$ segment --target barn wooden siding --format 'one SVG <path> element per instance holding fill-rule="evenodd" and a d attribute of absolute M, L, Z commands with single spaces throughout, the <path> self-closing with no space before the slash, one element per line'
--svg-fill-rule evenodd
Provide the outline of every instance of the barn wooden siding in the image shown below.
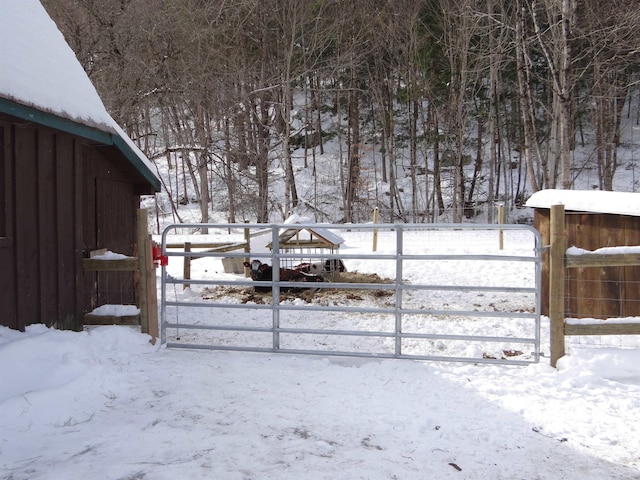
<path fill-rule="evenodd" d="M 19 120 L 9 116 L 0 115 L 0 177 L 5 214 L 0 220 L 4 225 L 0 231 L 0 316 L 0 323 L 19 330 L 32 323 L 41 323 L 59 328 L 81 329 L 83 314 L 104 303 L 135 303 L 132 274 L 83 272 L 81 261 L 92 250 L 103 248 L 128 255 L 136 254 L 136 210 L 144 187 L 133 167 L 119 157 L 115 148 L 91 143 L 86 139 Z"/>
<path fill-rule="evenodd" d="M 605 268 L 568 268 L 565 287 L 566 296 L 565 303 L 566 318 L 592 318 L 601 319 L 634 316 L 640 316 L 640 267 L 607 267 Z M 610 214 L 575 212 L 567 211 L 565 217 L 565 234 L 567 247 L 573 246 L 592 251 L 604 247 L 640 245 L 640 217 Z M 550 209 L 536 208 L 534 218 L 534 225 L 541 234 L 544 246 L 550 244 Z M 549 298 L 548 275 L 548 251 L 543 256 L 542 295 L 542 315 L 548 315 Z"/>

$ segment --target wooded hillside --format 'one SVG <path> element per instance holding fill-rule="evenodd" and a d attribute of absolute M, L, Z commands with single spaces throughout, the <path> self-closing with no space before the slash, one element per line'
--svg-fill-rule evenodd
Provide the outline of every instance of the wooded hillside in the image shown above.
<path fill-rule="evenodd" d="M 406 0 L 353 2 L 342 0 L 179 0 L 43 0 L 44 5 L 61 30 L 115 118 L 161 168 L 167 198 L 175 216 L 179 202 L 198 202 L 203 223 L 209 221 L 211 211 L 224 211 L 231 222 L 247 219 L 262 222 L 279 220 L 284 212 L 304 208 L 319 209 L 312 196 L 300 194 L 297 180 L 303 171 L 311 178 L 318 174 L 316 161 L 330 153 L 336 169 L 341 216 L 320 221 L 364 221 L 374 206 L 380 207 L 388 221 L 435 221 L 445 210 L 456 223 L 474 214 L 476 205 L 501 200 L 514 206 L 539 188 L 572 188 L 577 175 L 587 167 L 597 171 L 595 188 L 612 190 L 621 147 L 621 126 L 624 119 L 637 126 L 640 97 L 636 87 L 640 71 L 640 6 L 633 0 Z M 372 193 L 363 186 L 363 177 L 371 173 L 388 189 Z M 282 199 L 273 199 L 276 174 L 284 186 Z M 406 176 L 407 188 L 399 185 L 399 172 Z"/>

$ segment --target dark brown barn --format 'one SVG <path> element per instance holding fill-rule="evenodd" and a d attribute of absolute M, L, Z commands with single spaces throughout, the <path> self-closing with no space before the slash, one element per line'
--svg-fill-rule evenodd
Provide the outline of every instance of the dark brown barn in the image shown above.
<path fill-rule="evenodd" d="M 535 193 L 526 204 L 535 208 L 534 227 L 541 233 L 543 245 L 550 245 L 550 209 L 552 205 L 565 205 L 565 232 L 566 246 L 592 251 L 605 247 L 628 246 L 640 246 L 640 193 L 596 191 L 547 190 Z M 640 316 L 640 268 L 636 267 L 567 268 L 565 310 L 567 318 L 592 318 L 601 319 Z M 542 314 L 548 315 L 549 292 L 548 287 L 548 254 L 543 255 L 542 298 Z"/>
<path fill-rule="evenodd" d="M 60 33 L 39 2 L 22 2 L 19 8 L 1 12 L 0 39 L 3 49 L 0 71 L 0 324 L 20 330 L 33 323 L 72 329 L 81 329 L 84 314 L 102 303 L 134 304 L 133 274 L 82 272 L 82 260 L 93 250 L 101 248 L 132 256 L 136 253 L 136 216 L 141 195 L 159 191 L 160 184 L 147 159 L 107 113 L 94 88 Z"/>

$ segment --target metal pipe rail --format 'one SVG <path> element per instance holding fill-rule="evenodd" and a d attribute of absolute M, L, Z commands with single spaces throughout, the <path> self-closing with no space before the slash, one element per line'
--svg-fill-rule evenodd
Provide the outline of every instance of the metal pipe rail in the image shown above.
<path fill-rule="evenodd" d="M 167 227 L 162 234 L 162 254 L 171 257 L 199 256 L 205 258 L 238 257 L 271 260 L 273 279 L 266 282 L 234 277 L 228 280 L 207 278 L 180 279 L 168 275 L 167 267 L 163 266 L 161 276 L 161 341 L 169 347 L 327 355 L 369 356 L 379 358 L 401 358 L 492 363 L 526 364 L 540 361 L 540 341 L 541 239 L 537 231 L 530 227 L 521 225 L 409 224 L 341 225 L 295 224 L 299 229 L 325 227 L 350 233 L 366 231 L 393 232 L 395 247 L 392 253 L 343 253 L 330 255 L 341 260 L 372 260 L 390 263 L 395 277 L 387 283 L 362 283 L 332 282 L 304 283 L 304 287 L 322 291 L 384 291 L 390 300 L 385 306 L 283 303 L 284 289 L 301 287 L 301 282 L 284 282 L 279 279 L 280 266 L 285 262 L 323 260 L 327 258 L 327 253 L 279 251 L 279 232 L 292 228 L 290 224 L 180 224 Z M 531 264 L 535 272 L 529 285 L 428 284 L 407 281 L 402 274 L 410 264 L 428 265 L 449 261 L 461 262 L 465 265 L 483 261 L 495 266 L 497 272 L 507 264 Z M 424 245 L 415 246 L 406 241 L 407 235 L 453 231 L 522 232 L 531 237 L 533 246 L 530 255 L 471 253 L 425 253 Z M 269 231 L 273 251 L 237 252 L 188 252 L 168 250 L 170 231 L 184 227 L 195 229 L 206 227 L 210 230 L 257 229 Z M 520 294 L 532 297 L 530 309 L 498 311 L 478 308 L 441 308 L 411 305 L 411 295 L 425 295 L 430 292 L 483 296 L 487 294 L 509 296 Z M 446 356 L 435 353 L 415 353 L 407 343 L 425 340 L 518 345 L 529 345 L 532 351 L 524 355 L 525 359 L 505 358 L 468 357 L 459 355 Z M 191 301 L 169 300 L 167 285 L 189 284 L 193 287 L 217 286 L 246 288 L 271 287 L 271 302 L 246 304 L 205 300 Z M 413 323 L 446 321 L 464 324 L 492 317 L 506 325 L 510 322 L 526 322 L 529 327 L 525 336 L 507 330 L 500 334 L 468 334 L 461 325 L 460 333 L 412 330 Z M 393 346 L 380 350 L 365 346 L 363 350 L 336 348 L 305 348 L 296 344 L 282 345 L 282 336 L 301 338 L 310 337 L 359 337 L 393 341 Z M 204 343 L 167 341 L 167 330 L 192 331 L 192 337 L 197 337 L 195 332 L 235 334 L 249 333 L 270 335 L 269 345 L 262 345 L 252 340 L 232 345 L 207 339 Z M 375 315 L 389 319 L 381 322 L 384 328 L 333 328 L 304 324 L 303 317 L 309 314 L 317 318 L 334 314 L 349 315 L 340 319 L 347 324 L 364 315 Z M 201 324 L 168 320 L 168 309 L 180 310 L 205 308 L 225 315 L 233 320 Z M 271 310 L 270 319 L 251 325 L 243 325 L 235 313 L 239 310 L 259 312 Z M 282 316 L 294 314 L 292 318 L 284 321 Z"/>

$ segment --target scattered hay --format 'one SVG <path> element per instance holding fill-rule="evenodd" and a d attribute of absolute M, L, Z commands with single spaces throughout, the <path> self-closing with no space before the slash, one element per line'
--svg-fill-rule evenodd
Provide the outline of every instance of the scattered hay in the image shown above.
<path fill-rule="evenodd" d="M 522 351 L 516 350 L 504 350 L 502 351 L 502 355 L 500 358 L 501 360 L 505 360 L 509 358 L 520 356 L 524 354 Z M 499 359 L 495 356 L 490 354 L 486 353 L 483 353 L 483 358 L 486 359 L 491 359 L 495 360 Z"/>
<path fill-rule="evenodd" d="M 315 288 L 310 283 L 303 283 L 303 287 L 280 293 L 281 301 L 290 301 L 301 299 L 308 303 L 346 303 L 354 301 L 363 301 L 367 298 L 378 299 L 392 296 L 394 292 L 390 290 L 375 290 L 352 288 L 347 289 L 331 288 Z M 200 295 L 206 300 L 218 300 L 222 298 L 237 298 L 239 303 L 270 304 L 272 296 L 270 292 L 257 292 L 251 287 L 242 288 L 225 286 L 205 287 Z M 327 276 L 327 281 L 335 283 L 356 283 L 389 284 L 393 283 L 393 279 L 383 278 L 374 273 L 370 274 L 355 272 L 338 272 Z"/>
<path fill-rule="evenodd" d="M 334 274 L 334 278 L 329 281 L 344 283 L 358 283 L 389 284 L 394 283 L 394 279 L 384 278 L 380 277 L 378 274 L 374 273 L 346 272 L 342 272 L 338 274 Z"/>

